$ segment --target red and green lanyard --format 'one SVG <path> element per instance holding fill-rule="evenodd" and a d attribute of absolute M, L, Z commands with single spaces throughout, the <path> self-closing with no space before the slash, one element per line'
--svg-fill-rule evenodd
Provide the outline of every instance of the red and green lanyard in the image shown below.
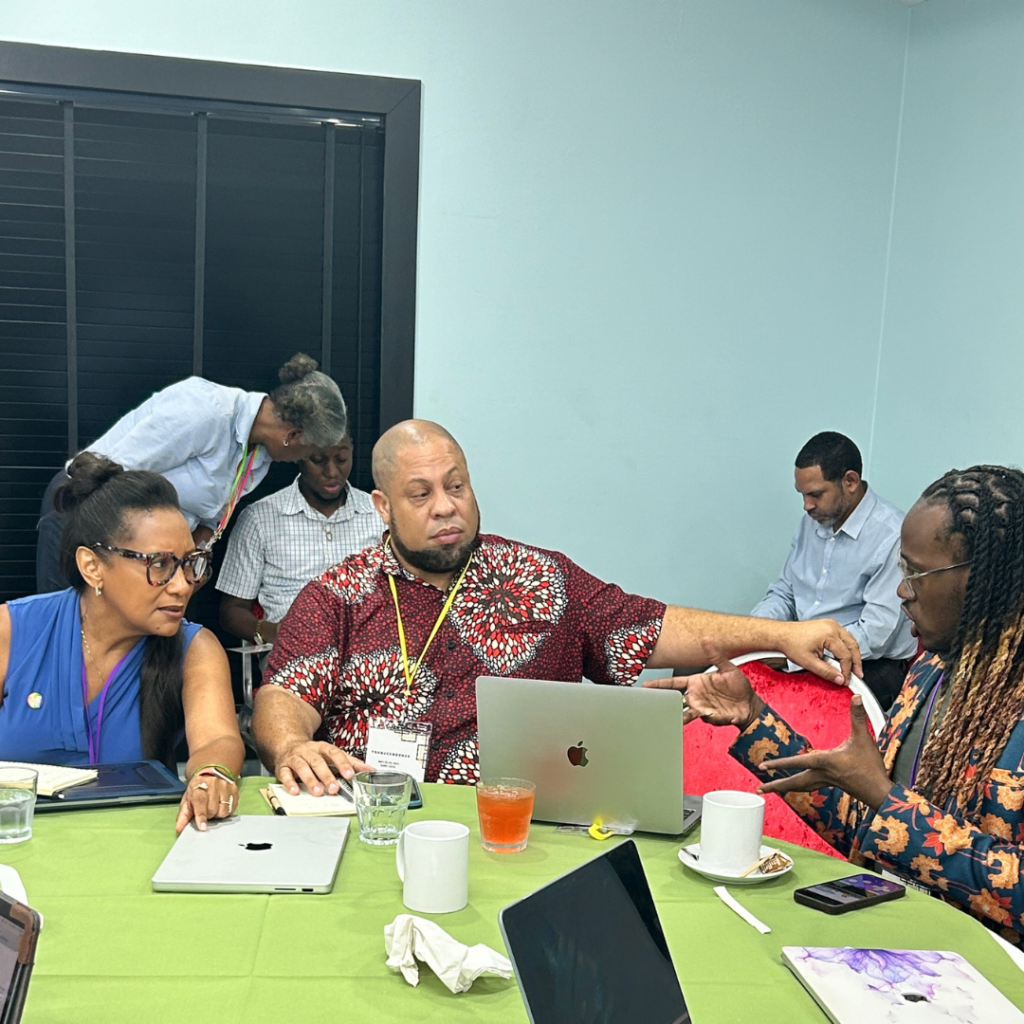
<path fill-rule="evenodd" d="M 247 444 L 244 449 L 238 465 L 226 507 L 223 516 L 206 546 L 210 549 L 218 541 L 224 532 L 240 499 L 244 495 L 246 486 L 250 478 L 254 462 L 259 452 L 258 443 L 250 451 Z"/>

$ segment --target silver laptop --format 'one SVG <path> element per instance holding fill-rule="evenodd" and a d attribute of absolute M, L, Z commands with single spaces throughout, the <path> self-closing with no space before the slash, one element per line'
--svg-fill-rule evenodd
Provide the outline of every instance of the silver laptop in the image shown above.
<path fill-rule="evenodd" d="M 239 816 L 210 822 L 206 832 L 201 832 L 191 825 L 185 828 L 151 880 L 154 891 L 224 893 L 328 893 L 332 889 L 351 821 L 348 817 L 295 817 L 267 816 Z"/>
<path fill-rule="evenodd" d="M 476 682 L 480 771 L 483 777 L 519 777 L 536 783 L 534 820 L 589 825 L 597 821 L 650 832 L 681 835 L 699 821 L 701 799 L 683 795 L 682 701 L 676 691 L 481 676 Z"/>

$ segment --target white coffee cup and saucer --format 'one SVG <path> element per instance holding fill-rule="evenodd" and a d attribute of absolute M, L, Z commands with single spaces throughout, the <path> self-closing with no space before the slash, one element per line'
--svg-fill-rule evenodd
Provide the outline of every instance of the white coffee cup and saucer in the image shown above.
<path fill-rule="evenodd" d="M 684 866 L 714 881 L 736 884 L 754 884 L 780 877 L 792 870 L 793 862 L 784 852 L 761 844 L 765 802 L 763 797 L 751 793 L 723 790 L 704 795 L 700 836 L 701 842 L 682 847 L 677 855 Z M 785 867 L 774 871 L 750 870 L 763 859 L 776 853 L 787 861 Z"/>

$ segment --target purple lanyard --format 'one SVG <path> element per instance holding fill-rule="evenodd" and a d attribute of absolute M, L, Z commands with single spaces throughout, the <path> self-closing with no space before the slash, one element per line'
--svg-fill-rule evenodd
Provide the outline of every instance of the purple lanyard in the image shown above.
<path fill-rule="evenodd" d="M 934 686 L 928 705 L 921 735 L 913 764 L 909 788 L 913 788 L 916 780 L 923 748 L 928 738 L 929 725 L 938 694 L 944 677 L 942 673 Z"/>
<path fill-rule="evenodd" d="M 99 695 L 99 703 L 95 733 L 90 722 L 87 677 L 85 664 L 83 659 L 81 675 L 84 712 L 88 738 L 89 760 L 90 765 L 98 763 L 100 750 L 101 735 L 105 701 L 109 686 L 123 663 L 131 652 L 129 650 L 118 662 L 108 677 Z"/>

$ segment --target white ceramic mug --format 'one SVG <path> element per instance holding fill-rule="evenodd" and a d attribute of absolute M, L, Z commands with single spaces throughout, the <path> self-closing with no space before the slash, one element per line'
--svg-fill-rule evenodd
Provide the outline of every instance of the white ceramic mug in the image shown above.
<path fill-rule="evenodd" d="M 396 852 L 396 864 L 399 877 L 403 883 L 403 903 L 410 911 L 434 914 L 455 912 L 464 908 L 468 901 L 469 827 L 460 823 L 437 820 L 417 821 L 406 826 L 399 837 Z"/>
<path fill-rule="evenodd" d="M 765 801 L 763 797 L 753 793 L 727 790 L 709 792 L 704 796 L 700 832 L 700 867 L 726 874 L 739 874 L 751 867 L 759 858 L 763 828 Z"/>

